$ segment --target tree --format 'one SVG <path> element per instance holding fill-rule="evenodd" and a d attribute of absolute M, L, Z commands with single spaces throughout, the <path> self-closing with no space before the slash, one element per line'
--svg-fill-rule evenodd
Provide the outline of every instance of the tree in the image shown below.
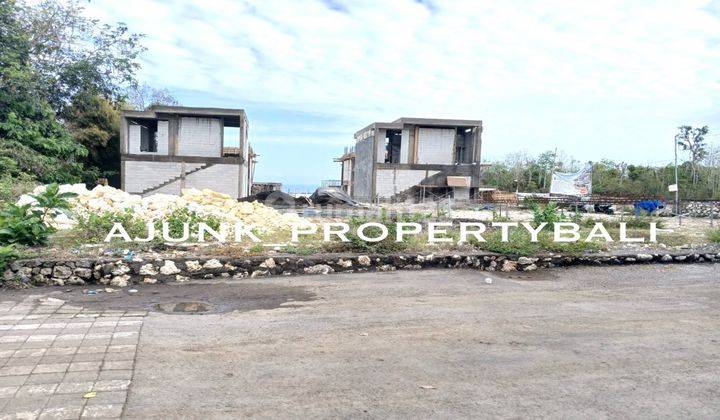
<path fill-rule="evenodd" d="M 144 110 L 154 105 L 179 105 L 179 102 L 168 89 L 158 89 L 144 83 L 142 85 L 136 86 L 129 91 L 128 100 L 133 109 L 138 110 Z"/>
<path fill-rule="evenodd" d="M 119 109 L 106 99 L 98 95 L 80 95 L 75 97 L 71 105 L 66 112 L 68 119 L 68 127 L 76 141 L 87 149 L 88 153 L 82 161 L 86 167 L 99 168 L 99 175 L 110 180 L 110 184 L 119 187 L 120 153 L 119 146 L 120 122 L 120 114 Z"/>
<path fill-rule="evenodd" d="M 706 156 L 706 146 L 704 143 L 705 137 L 709 132 L 708 126 L 704 126 L 700 128 L 694 128 L 690 126 L 678 126 L 679 133 L 675 137 L 678 145 L 684 150 L 690 152 L 692 173 L 692 182 L 694 186 L 698 180 L 698 163 Z"/>
<path fill-rule="evenodd" d="M 87 174 L 79 160 L 87 154 L 87 150 L 73 140 L 68 131 L 56 118 L 55 113 L 44 99 L 44 90 L 40 79 L 30 64 L 30 38 L 24 30 L 17 6 L 14 1 L 0 1 L 0 175 L 8 175 L 14 177 L 26 173 L 43 182 L 79 182 Z"/>
<path fill-rule="evenodd" d="M 538 184 L 541 184 L 543 189 L 547 188 L 547 183 L 548 175 L 554 170 L 555 164 L 556 152 L 551 151 L 547 151 L 540 154 L 537 160 L 537 164 L 541 170 L 539 176 L 538 180 Z"/>
<path fill-rule="evenodd" d="M 139 43 L 142 35 L 131 33 L 124 24 L 113 25 L 101 24 L 96 20 L 83 16 L 84 9 L 79 0 L 71 0 L 64 2 L 53 0 L 43 0 L 35 4 L 18 7 L 18 17 L 23 31 L 28 35 L 27 44 L 29 63 L 36 72 L 42 83 L 43 93 L 56 113 L 64 118 L 66 109 L 77 95 L 99 95 L 115 103 L 120 103 L 126 96 L 129 89 L 136 85 L 135 73 L 139 67 L 138 56 L 144 49 Z"/>

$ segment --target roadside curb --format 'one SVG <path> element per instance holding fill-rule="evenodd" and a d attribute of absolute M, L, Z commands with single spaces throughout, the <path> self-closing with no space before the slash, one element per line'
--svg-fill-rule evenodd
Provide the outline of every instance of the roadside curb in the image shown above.
<path fill-rule="evenodd" d="M 92 259 L 60 260 L 41 258 L 13 261 L 3 274 L 1 285 L 11 287 L 82 285 L 93 284 L 123 287 L 133 284 L 148 284 L 189 281 L 193 279 L 231 278 L 236 279 L 305 274 L 327 274 L 341 272 L 382 272 L 400 270 L 418 270 L 435 268 L 472 269 L 487 271 L 530 271 L 546 268 L 588 265 L 592 266 L 657 263 L 662 264 L 720 262 L 720 252 L 714 250 L 680 252 L 574 255 L 545 254 L 530 257 L 483 253 L 407 253 L 385 254 L 324 254 L 308 256 L 289 254 L 274 254 L 270 256 L 255 256 L 243 258 L 180 257 L 166 258 L 118 258 L 100 257 Z"/>

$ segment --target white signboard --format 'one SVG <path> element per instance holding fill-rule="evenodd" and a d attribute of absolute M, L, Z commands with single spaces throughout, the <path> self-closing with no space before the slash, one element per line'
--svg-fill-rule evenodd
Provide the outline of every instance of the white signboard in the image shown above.
<path fill-rule="evenodd" d="M 671 192 L 676 192 L 678 191 L 678 187 L 677 184 L 670 184 L 668 187 L 668 191 Z"/>
<path fill-rule="evenodd" d="M 576 196 L 589 196 L 592 192 L 592 164 L 588 163 L 585 167 L 576 172 L 568 173 L 553 173 L 551 181 L 550 192 L 552 194 L 556 194 Z"/>

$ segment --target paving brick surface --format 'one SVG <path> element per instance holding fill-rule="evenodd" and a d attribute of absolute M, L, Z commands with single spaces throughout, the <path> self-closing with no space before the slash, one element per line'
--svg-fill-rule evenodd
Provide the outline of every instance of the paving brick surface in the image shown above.
<path fill-rule="evenodd" d="M 21 301 L 0 300 L 0 419 L 52 419 L 119 418 L 122 414 L 132 380 L 138 339 L 146 312 L 90 309 L 66 304 L 62 300 L 44 295 L 31 295 Z"/>

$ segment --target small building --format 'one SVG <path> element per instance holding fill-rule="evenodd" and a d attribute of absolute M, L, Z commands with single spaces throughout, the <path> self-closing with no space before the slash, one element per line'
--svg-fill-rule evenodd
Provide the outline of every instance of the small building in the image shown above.
<path fill-rule="evenodd" d="M 375 122 L 355 133 L 355 146 L 345 150 L 344 154 L 334 160 L 341 163 L 341 185 L 354 200 L 369 202 L 376 200 L 402 200 L 412 197 L 423 197 L 427 195 L 450 195 L 460 199 L 467 199 L 474 197 L 480 185 L 481 165 L 481 144 L 482 122 L 478 120 L 401 118 L 391 122 Z"/>
<path fill-rule="evenodd" d="M 248 120 L 243 109 L 202 108 L 173 106 L 154 106 L 144 111 L 123 111 L 121 115 L 120 149 L 121 153 L 121 188 L 130 193 L 145 195 L 156 193 L 179 194 L 183 188 L 207 188 L 238 198 L 245 197 L 250 193 L 256 160 L 248 141 Z"/>

